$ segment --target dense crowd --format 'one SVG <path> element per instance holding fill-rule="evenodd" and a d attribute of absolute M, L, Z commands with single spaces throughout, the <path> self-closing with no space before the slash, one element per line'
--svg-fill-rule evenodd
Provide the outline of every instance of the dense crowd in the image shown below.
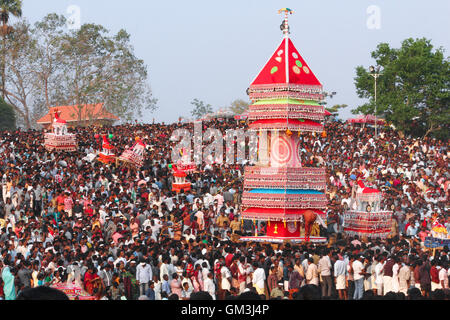
<path fill-rule="evenodd" d="M 44 148 L 42 131 L 0 132 L 0 159 L 1 191 L 0 198 L 1 298 L 11 301 L 31 288 L 74 282 L 97 299 L 123 300 L 216 299 L 448 299 L 450 271 L 448 249 L 430 251 L 423 245 L 435 217 L 450 231 L 448 204 L 450 177 L 448 167 L 448 143 L 430 138 L 417 139 L 403 136 L 388 126 L 375 138 L 373 128 L 352 126 L 338 122 L 328 122 L 322 135 L 302 135 L 302 158 L 304 166 L 327 167 L 327 228 L 320 231 L 330 239 L 327 244 L 268 244 L 239 242 L 239 236 L 255 232 L 253 222 L 241 219 L 241 200 L 244 164 L 204 164 L 187 177 L 192 183 L 192 191 L 172 193 L 171 152 L 174 143 L 169 141 L 173 131 L 179 128 L 193 129 L 191 124 L 131 124 L 105 128 L 93 127 L 76 129 L 79 149 L 76 153 L 49 153 Z M 359 179 L 364 179 L 384 192 L 383 208 L 393 211 L 392 231 L 388 239 L 364 239 L 347 236 L 343 231 L 343 214 L 350 201 L 352 185 Z M 113 134 L 111 141 L 118 155 L 139 136 L 148 146 L 143 167 L 138 170 L 122 165 L 105 165 L 88 156 L 101 149 L 101 143 L 95 139 L 95 134 Z M 238 126 L 235 120 L 215 120 L 203 125 L 224 131 Z"/>

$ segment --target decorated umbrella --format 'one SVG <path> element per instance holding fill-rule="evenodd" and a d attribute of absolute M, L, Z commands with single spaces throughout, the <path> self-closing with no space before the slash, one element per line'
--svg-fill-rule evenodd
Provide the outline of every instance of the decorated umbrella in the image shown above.
<path fill-rule="evenodd" d="M 372 115 L 361 115 L 354 118 L 347 120 L 348 123 L 357 124 L 375 124 L 375 122 L 376 120 L 378 125 L 383 125 L 387 122 L 383 119 L 379 118 Z"/>

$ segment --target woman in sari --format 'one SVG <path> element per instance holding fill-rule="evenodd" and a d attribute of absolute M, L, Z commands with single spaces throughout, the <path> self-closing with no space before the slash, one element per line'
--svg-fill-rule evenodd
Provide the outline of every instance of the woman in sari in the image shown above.
<path fill-rule="evenodd" d="M 10 267 L 9 266 L 5 266 L 2 272 L 2 278 L 4 283 L 3 288 L 5 299 L 6 300 L 14 300 L 16 299 L 15 286 L 14 281 L 15 283 L 14 270 L 15 269 L 10 269 Z"/>
<path fill-rule="evenodd" d="M 84 277 L 84 287 L 87 293 L 88 293 L 91 295 L 93 295 L 94 284 L 100 277 L 97 275 L 96 268 L 90 265 Z"/>

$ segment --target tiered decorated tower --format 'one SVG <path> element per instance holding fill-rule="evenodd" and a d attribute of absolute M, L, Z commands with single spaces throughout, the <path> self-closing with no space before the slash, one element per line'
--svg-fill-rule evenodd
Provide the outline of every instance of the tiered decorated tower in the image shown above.
<path fill-rule="evenodd" d="M 327 201 L 325 193 L 326 187 L 326 174 L 323 168 L 302 166 L 303 133 L 321 134 L 324 130 L 325 108 L 320 103 L 324 98 L 323 87 L 296 48 L 289 37 L 288 15 L 294 13 L 285 7 L 278 12 L 286 15 L 282 26 L 284 38 L 281 44 L 248 89 L 248 93 L 252 103 L 249 110 L 250 130 L 256 131 L 259 135 L 258 162 L 255 167 L 246 167 L 243 198 L 243 219 L 252 220 L 256 226 L 261 226 L 261 222 L 266 222 L 266 231 L 264 235 L 256 228 L 255 236 L 241 238 L 242 241 L 256 241 L 281 242 L 288 240 L 295 242 L 308 241 L 323 242 L 327 239 L 317 235 L 309 237 L 313 224 L 319 221 L 323 223 Z M 303 234 L 301 225 L 305 226 Z"/>
<path fill-rule="evenodd" d="M 56 110 L 54 114 L 54 118 L 52 124 L 52 132 L 44 134 L 44 145 L 46 150 L 50 151 L 63 152 L 75 152 L 78 146 L 76 139 L 76 135 L 68 132 L 66 120 L 62 119 L 60 111 Z"/>

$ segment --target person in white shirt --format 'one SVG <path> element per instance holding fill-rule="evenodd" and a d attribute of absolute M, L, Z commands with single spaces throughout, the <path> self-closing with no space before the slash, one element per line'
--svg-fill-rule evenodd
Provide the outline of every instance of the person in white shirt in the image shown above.
<path fill-rule="evenodd" d="M 252 281 L 253 285 L 256 289 L 257 293 L 261 295 L 265 294 L 265 283 L 266 277 L 264 269 L 260 267 L 259 266 L 257 262 L 256 261 L 253 265 L 255 269 L 254 273 L 253 274 L 253 279 Z"/>
<path fill-rule="evenodd" d="M 439 282 L 441 286 L 442 289 L 448 289 L 449 287 L 447 271 L 447 266 L 448 268 L 447 262 L 441 262 L 441 267 L 439 271 Z"/>
<path fill-rule="evenodd" d="M 347 264 L 343 257 L 339 253 L 338 258 L 339 259 L 335 262 L 334 267 L 334 273 L 336 289 L 338 292 L 340 301 L 341 300 L 347 300 L 346 280 L 347 276 Z"/>
<path fill-rule="evenodd" d="M 364 289 L 364 273 L 365 275 L 364 264 L 361 262 L 365 259 L 364 258 L 363 256 L 359 256 L 353 263 L 352 267 L 354 274 L 353 272 L 354 281 L 355 285 L 354 300 L 359 300 L 362 298 Z"/>
<path fill-rule="evenodd" d="M 312 257 L 311 257 L 306 261 L 308 261 L 308 265 L 306 273 L 306 278 L 307 284 L 313 284 L 317 286 L 319 286 L 319 279 L 318 268 L 316 264 L 314 264 L 314 261 Z"/>
<path fill-rule="evenodd" d="M 397 260 L 392 269 L 393 270 L 392 283 L 392 291 L 396 293 L 399 292 L 399 280 L 398 275 L 400 267 L 399 263 Z"/>
<path fill-rule="evenodd" d="M 331 251 L 325 250 L 324 254 L 318 263 L 318 270 L 321 276 L 322 280 L 322 296 L 325 297 L 330 297 L 331 295 L 332 290 L 331 269 L 332 268 L 331 261 L 329 255 L 331 255 Z"/>
<path fill-rule="evenodd" d="M 160 267 L 160 277 L 161 283 L 163 280 L 163 276 L 166 275 L 170 278 L 169 271 L 169 260 L 166 256 L 162 261 L 162 263 Z"/>
<path fill-rule="evenodd" d="M 246 287 L 247 282 L 248 268 L 249 267 L 245 260 L 245 257 L 241 257 L 238 266 L 238 274 L 239 288 L 239 292 L 240 294 L 243 293 Z"/>
<path fill-rule="evenodd" d="M 143 261 L 137 266 L 136 271 L 136 279 L 140 289 L 140 295 L 144 295 L 147 291 L 149 288 L 149 283 L 152 278 L 153 278 L 152 269 L 150 265 L 145 262 L 147 261 Z"/>
<path fill-rule="evenodd" d="M 398 274 L 399 284 L 399 292 L 401 292 L 405 294 L 406 295 L 409 288 L 409 284 L 412 276 L 410 266 L 406 265 L 407 264 L 402 264 L 402 266 L 401 266 Z"/>
<path fill-rule="evenodd" d="M 230 270 L 227 268 L 225 264 L 224 264 L 220 270 L 222 280 L 221 282 L 221 286 L 222 290 L 228 290 L 228 292 L 231 288 L 231 280 L 232 278 Z"/>
<path fill-rule="evenodd" d="M 205 224 L 204 215 L 203 211 L 200 210 L 195 213 L 196 220 L 198 224 L 199 229 L 200 231 L 204 230 Z"/>
<path fill-rule="evenodd" d="M 377 294 L 380 296 L 384 295 L 383 294 L 383 270 L 385 263 L 385 261 L 383 257 L 378 257 L 376 258 L 378 262 L 376 266 L 375 267 L 375 281 L 377 288 Z"/>
<path fill-rule="evenodd" d="M 213 273 L 209 272 L 208 273 L 206 278 L 204 281 L 204 291 L 209 293 L 212 296 L 213 300 L 216 300 L 216 294 L 215 296 L 216 288 L 213 279 Z"/>
<path fill-rule="evenodd" d="M 155 275 L 153 277 L 154 288 L 155 296 L 155 300 L 159 300 L 158 301 L 162 299 L 161 295 L 162 283 L 159 278 Z"/>

